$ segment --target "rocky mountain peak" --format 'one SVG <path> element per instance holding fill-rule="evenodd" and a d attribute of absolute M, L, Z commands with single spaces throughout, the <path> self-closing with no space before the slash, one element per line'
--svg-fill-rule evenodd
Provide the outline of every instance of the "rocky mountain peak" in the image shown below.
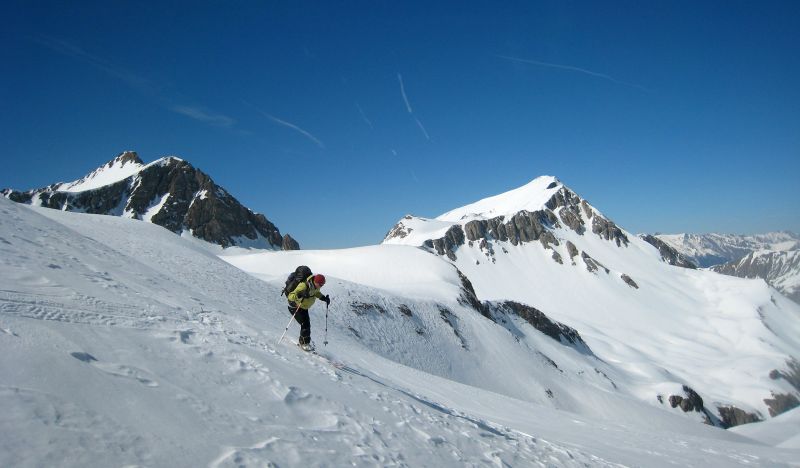
<path fill-rule="evenodd" d="M 623 248 L 628 246 L 629 240 L 625 232 L 553 176 L 541 176 L 521 187 L 450 211 L 434 219 L 429 219 L 407 216 L 400 220 L 386 235 L 383 243 L 421 246 L 439 255 L 447 256 L 452 262 L 457 260 L 456 251 L 462 246 L 478 249 L 492 263 L 496 261 L 495 256 L 500 252 L 506 253 L 508 245 L 514 246 L 537 242 L 545 249 L 552 250 L 552 260 L 563 265 L 564 258 L 573 259 L 579 253 L 577 247 L 566 239 L 576 235 L 580 238 L 594 235 Z M 585 252 L 580 252 L 588 271 L 608 270 L 593 259 Z M 576 265 L 571 259 L 569 264 Z"/>
<path fill-rule="evenodd" d="M 245 207 L 206 174 L 182 159 L 173 156 L 162 158 L 145 166 L 135 151 L 126 151 L 75 182 L 58 184 L 25 192 L 6 189 L 2 194 L 13 201 L 62 210 L 127 217 L 154 223 L 178 234 L 186 232 L 198 238 L 224 247 L 239 246 L 271 249 L 298 250 L 300 245 L 289 235 L 284 235 L 265 217 Z"/>
<path fill-rule="evenodd" d="M 123 165 L 130 163 L 138 165 L 144 165 L 143 161 L 139 157 L 137 152 L 133 151 L 124 151 L 111 161 L 105 165 L 110 167 L 116 164 Z"/>

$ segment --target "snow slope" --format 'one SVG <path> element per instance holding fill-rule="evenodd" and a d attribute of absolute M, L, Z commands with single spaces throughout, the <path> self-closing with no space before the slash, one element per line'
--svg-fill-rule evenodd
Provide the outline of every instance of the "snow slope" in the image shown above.
<path fill-rule="evenodd" d="M 53 189 L 66 192 L 80 192 L 95 189 L 121 181 L 136 174 L 147 167 L 139 161 L 134 152 L 126 151 L 118 157 L 88 174 L 82 178 L 73 182 L 57 184 Z"/>
<path fill-rule="evenodd" d="M 760 250 L 751 253 L 739 260 L 709 268 L 716 272 L 728 275 L 749 278 L 761 278 L 789 298 L 800 304 L 800 250 L 778 251 Z"/>
<path fill-rule="evenodd" d="M 280 280 L 264 282 L 229 265 L 207 251 L 155 225 L 119 218 L 38 209 L 0 199 L 0 407 L 0 466 L 340 466 L 346 464 L 361 466 L 665 466 L 670 465 L 789 466 L 797 462 L 799 451 L 765 446 L 730 432 L 706 426 L 637 401 L 570 372 L 559 372 L 528 357 L 540 348 L 579 366 L 584 361 L 570 348 L 528 330 L 511 340 L 491 322 L 454 301 L 432 302 L 423 288 L 405 298 L 374 286 L 361 285 L 332 276 L 325 288 L 334 298 L 330 313 L 328 359 L 303 353 L 290 344 L 276 344 L 289 315 L 278 293 Z M 593 398 L 583 411 L 564 411 L 546 397 L 519 398 L 441 377 L 450 373 L 467 380 L 469 372 L 456 368 L 460 362 L 481 361 L 469 353 L 488 359 L 496 375 L 526 374 L 558 383 L 566 390 Z M 489 349 L 464 351 L 450 326 L 438 316 L 440 305 L 452 309 L 470 346 L 478 346 L 475 336 L 495 337 Z M 416 345 L 417 367 L 402 364 L 392 352 Z M 356 314 L 353 303 L 380 303 L 386 310 Z M 313 314 L 314 336 L 319 341 L 324 321 L 319 308 Z M 450 283 L 455 279 L 445 266 L 425 264 Z M 413 312 L 410 318 L 394 312 L 401 301 Z M 275 253 L 262 259 L 265 266 L 287 254 Z M 410 334 L 422 337 L 418 342 L 404 343 Z M 440 366 L 439 375 L 420 369 Z M 345 362 L 345 366 L 333 367 L 329 360 Z M 408 330 L 419 326 L 423 336 Z"/>

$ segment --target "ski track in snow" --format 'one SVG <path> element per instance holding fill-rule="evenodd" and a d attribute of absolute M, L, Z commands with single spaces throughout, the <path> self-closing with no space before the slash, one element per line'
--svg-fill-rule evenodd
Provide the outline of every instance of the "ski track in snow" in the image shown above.
<path fill-rule="evenodd" d="M 710 436 L 712 429 L 692 427 L 688 434 L 642 434 L 646 426 L 628 427 L 560 413 L 476 389 L 477 400 L 457 394 L 469 387 L 431 375 L 429 382 L 405 378 L 420 373 L 355 347 L 344 315 L 337 318 L 330 337 L 332 345 L 315 357 L 292 346 L 296 325 L 286 343 L 277 345 L 277 338 L 288 318 L 276 288 L 242 273 L 206 252 L 194 251 L 175 236 L 155 226 L 121 224 L 121 220 L 33 210 L 0 199 L 0 272 L 0 408 L 0 466 L 341 466 L 657 466 L 696 464 L 786 466 L 794 453 Z M 376 341 L 399 339 L 387 330 L 380 311 L 361 318 L 377 335 Z M 407 327 L 421 326 L 420 304 Z M 314 337 L 320 337 L 320 315 L 314 317 Z M 491 398 L 498 398 L 498 408 L 483 406 Z M 519 414 L 504 408 L 520 403 Z M 338 289 L 358 299 L 359 291 Z M 458 350 L 458 337 L 450 336 L 451 346 Z M 634 441 L 626 449 L 621 441 Z"/>

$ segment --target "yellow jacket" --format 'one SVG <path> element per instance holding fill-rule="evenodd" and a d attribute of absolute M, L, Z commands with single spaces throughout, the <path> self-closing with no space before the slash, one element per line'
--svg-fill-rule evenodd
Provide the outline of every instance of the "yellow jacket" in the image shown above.
<path fill-rule="evenodd" d="M 299 283 L 293 291 L 289 293 L 287 297 L 290 303 L 295 307 L 299 304 L 302 309 L 308 310 L 315 302 L 317 298 L 322 298 L 323 296 L 320 290 L 315 287 L 313 280 L 313 275 L 307 278 L 304 282 Z"/>

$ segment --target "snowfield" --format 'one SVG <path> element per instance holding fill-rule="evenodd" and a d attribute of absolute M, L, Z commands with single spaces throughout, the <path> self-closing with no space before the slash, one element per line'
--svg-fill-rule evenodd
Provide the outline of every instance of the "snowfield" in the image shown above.
<path fill-rule="evenodd" d="M 764 376 L 746 374 L 798 351 L 798 308 L 761 283 L 675 269 L 675 280 L 665 285 L 648 278 L 659 263 L 652 250 L 636 241 L 631 245 L 653 258 L 653 264 L 627 260 L 597 246 L 582 245 L 609 268 L 633 276 L 641 290 L 633 290 L 610 273 L 589 277 L 590 291 L 552 290 L 565 272 L 552 269 L 531 272 L 532 288 L 491 289 L 514 279 L 492 270 L 485 274 L 466 250 L 456 264 L 412 246 L 385 245 L 346 250 L 250 253 L 239 249 L 216 255 L 215 250 L 151 224 L 123 218 L 63 212 L 0 201 L 0 464 L 7 466 L 799 466 L 797 409 L 772 420 L 727 431 L 700 423 L 700 417 L 658 403 L 651 391 L 674 392 L 680 380 L 696 382 L 716 398 L 748 403 L 763 396 Z M 302 262 L 329 277 L 323 292 L 331 295 L 326 345 L 324 304 L 312 308 L 312 332 L 321 356 L 304 353 L 292 344 L 299 331 L 295 323 L 282 344 L 277 341 L 290 318 L 280 291 L 287 273 Z M 578 329 L 591 350 L 551 339 L 517 316 L 496 311 L 492 321 L 462 301 L 463 283 L 455 266 L 471 279 L 480 300 L 525 298 L 549 316 Z M 508 261 L 509 275 L 525 274 L 519 260 L 498 256 L 495 265 Z M 759 307 L 770 330 L 751 316 L 750 300 Z M 675 297 L 682 308 L 667 308 L 650 302 Z M 567 306 L 548 301 L 551 294 L 567 297 Z M 632 295 L 616 307 L 618 289 Z M 553 264 L 576 274 L 590 275 L 571 266 Z M 666 364 L 687 374 L 670 376 Z M 540 254 L 521 250 L 520 258 Z M 613 327 L 602 322 L 614 316 Z"/>

